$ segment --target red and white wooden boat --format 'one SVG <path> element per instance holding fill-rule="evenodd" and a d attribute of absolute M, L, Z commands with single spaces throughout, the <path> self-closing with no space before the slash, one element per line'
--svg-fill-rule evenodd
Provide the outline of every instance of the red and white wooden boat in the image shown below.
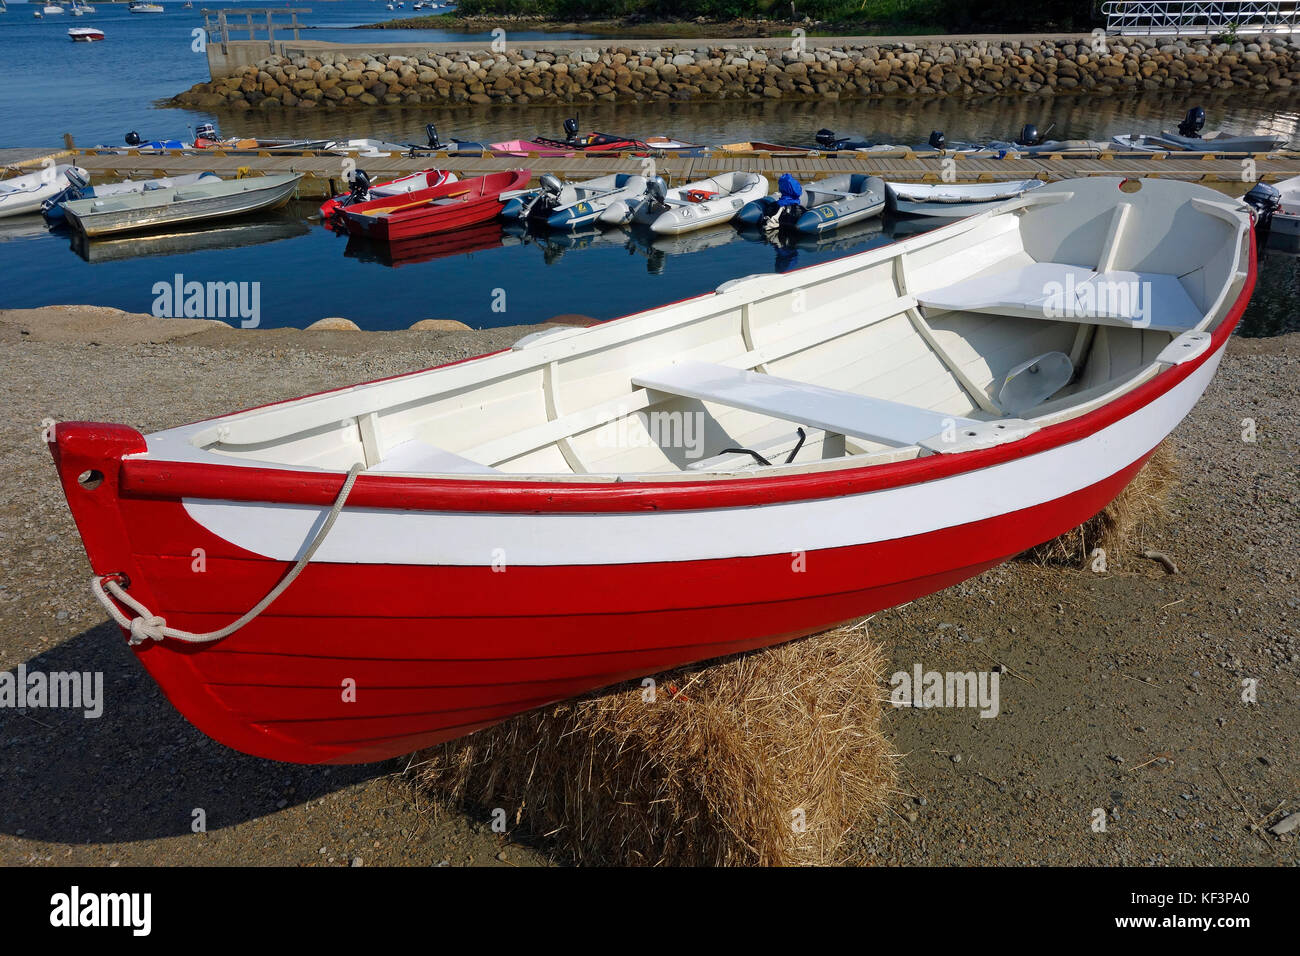
<path fill-rule="evenodd" d="M 500 213 L 502 192 L 523 189 L 531 178 L 530 170 L 510 170 L 443 184 L 435 187 L 397 196 L 380 198 L 339 208 L 339 217 L 350 234 L 364 236 L 378 240 L 401 240 L 456 229 L 490 220 Z"/>
<path fill-rule="evenodd" d="M 931 233 L 782 275 L 748 276 L 689 300 L 590 327 L 540 331 L 504 351 L 424 371 L 280 403 L 143 436 L 125 424 L 59 423 L 51 448 L 104 602 L 135 642 L 136 653 L 178 709 L 212 738 L 252 754 L 293 762 L 363 762 L 399 755 L 606 684 L 799 637 L 952 585 L 1079 524 L 1110 502 L 1204 392 L 1255 285 L 1252 222 L 1247 207 L 1197 184 L 1097 178 L 1056 183 Z"/>
<path fill-rule="evenodd" d="M 410 194 L 458 180 L 457 175 L 452 172 L 434 169 L 428 169 L 392 180 L 373 185 L 363 184 L 359 190 L 355 181 L 352 192 L 331 197 L 319 208 L 322 219 L 328 222 L 337 210 L 353 204 L 371 200 Z"/>

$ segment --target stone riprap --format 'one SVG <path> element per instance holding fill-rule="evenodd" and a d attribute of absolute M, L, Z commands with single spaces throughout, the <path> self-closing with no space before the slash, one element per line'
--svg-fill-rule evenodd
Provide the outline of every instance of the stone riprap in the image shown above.
<path fill-rule="evenodd" d="M 499 53 L 485 50 L 419 55 L 373 55 L 345 50 L 268 58 L 235 75 L 199 84 L 174 98 L 171 105 L 200 109 L 326 109 L 497 103 L 542 104 L 676 100 L 832 99 L 882 95 L 1050 94 L 1057 91 L 1109 93 L 1148 90 L 1287 90 L 1300 81 L 1300 40 L 1277 37 L 1250 42 L 1213 42 L 1207 39 L 1107 38 L 1105 53 L 1086 40 L 1043 40 L 1027 44 L 988 41 L 825 45 L 797 51 L 718 43 L 694 48 L 627 43 L 550 52 L 520 45 Z"/>

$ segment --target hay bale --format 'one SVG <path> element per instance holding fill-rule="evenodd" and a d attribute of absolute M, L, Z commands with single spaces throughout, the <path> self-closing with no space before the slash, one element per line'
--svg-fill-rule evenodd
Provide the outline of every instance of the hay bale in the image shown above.
<path fill-rule="evenodd" d="M 637 682 L 542 709 L 424 752 L 413 761 L 415 781 L 438 802 L 488 813 L 497 808 L 560 859 L 588 865 L 749 865 L 825 864 L 839 862 L 847 833 L 879 812 L 895 779 L 892 755 L 879 729 L 884 665 L 881 649 L 860 626 L 657 676 L 652 689 Z"/>
<path fill-rule="evenodd" d="M 1168 496 L 1178 482 L 1178 462 L 1172 447 L 1168 442 L 1160 444 L 1134 478 L 1109 505 L 1082 525 L 1052 540 L 1022 553 L 1018 558 L 1044 565 L 1087 567 L 1095 548 L 1105 550 L 1108 565 L 1120 564 L 1125 557 L 1139 553 L 1143 548 L 1145 534 L 1165 516 Z"/>

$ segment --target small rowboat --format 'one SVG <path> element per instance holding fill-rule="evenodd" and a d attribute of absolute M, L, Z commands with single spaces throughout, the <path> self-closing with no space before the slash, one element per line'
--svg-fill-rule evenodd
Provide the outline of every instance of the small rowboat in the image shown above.
<path fill-rule="evenodd" d="M 649 181 L 644 196 L 633 204 L 629 203 L 630 221 L 647 227 L 653 232 L 665 235 L 674 235 L 728 222 L 736 215 L 745 204 L 766 194 L 769 185 L 761 174 L 745 171 L 725 173 L 670 189 L 666 188 L 662 179 L 656 178 Z M 607 223 L 617 214 L 618 203 L 610 206 Z"/>
<path fill-rule="evenodd" d="M 63 208 L 68 221 L 87 237 L 168 227 L 180 224 L 231 217 L 278 207 L 292 198 L 303 173 L 283 173 L 235 180 L 202 181 L 189 185 L 106 197 L 75 200 L 64 203 Z"/>
<path fill-rule="evenodd" d="M 864 174 L 840 174 L 803 187 L 793 214 L 785 218 L 791 231 L 812 235 L 821 235 L 842 227 L 851 225 L 880 214 L 887 204 L 884 180 Z M 746 204 L 735 216 L 738 225 L 755 225 L 781 222 L 780 218 L 773 220 L 780 210 L 781 191 Z"/>
<path fill-rule="evenodd" d="M 1254 288 L 1256 264 L 1249 208 L 1201 185 L 1161 179 L 1136 182 L 1101 177 L 1059 182 L 920 236 L 791 272 L 734 280 L 705 295 L 610 322 L 534 333 L 499 353 L 143 435 L 126 425 L 66 421 L 52 428 L 51 453 L 94 572 L 92 587 L 171 702 L 203 732 L 248 754 L 301 763 L 362 763 L 408 753 L 585 691 L 696 661 L 785 642 L 945 588 L 1081 524 L 1112 500 L 1205 391 Z M 1101 295 L 1136 282 L 1137 299 Z"/>
<path fill-rule="evenodd" d="M 501 193 L 525 188 L 531 176 L 530 170 L 511 170 L 444 184 L 436 187 L 398 196 L 381 198 L 340 208 L 335 217 L 349 233 L 383 241 L 407 239 L 461 228 L 494 219 L 501 211 Z"/>
<path fill-rule="evenodd" d="M 335 196 L 327 200 L 320 208 L 322 219 L 328 222 L 339 208 L 375 199 L 409 194 L 458 180 L 455 173 L 434 169 L 428 169 L 372 186 L 363 171 L 356 170 L 351 177 L 352 189 L 349 193 Z"/>
<path fill-rule="evenodd" d="M 990 204 L 1021 196 L 1044 185 L 1042 180 L 1031 179 L 1005 182 L 958 184 L 921 184 L 885 182 L 887 210 L 895 215 L 906 216 L 929 216 L 943 218 L 960 218 L 985 210 Z"/>
<path fill-rule="evenodd" d="M 73 42 L 93 42 L 105 40 L 105 35 L 103 31 L 96 28 L 84 27 L 82 28 L 71 28 L 67 31 L 70 38 Z"/>
<path fill-rule="evenodd" d="M 70 201 L 95 198 L 102 199 L 106 197 L 193 185 L 202 182 L 219 182 L 221 178 L 211 171 L 145 180 L 124 180 L 119 182 L 90 186 L 88 180 L 76 178 L 68 171 L 69 184 L 63 191 L 42 203 L 42 213 L 49 222 L 62 222 L 65 218 L 64 204 Z"/>
<path fill-rule="evenodd" d="M 68 186 L 68 172 L 87 180 L 89 175 L 84 169 L 66 164 L 45 167 L 31 173 L 0 181 L 0 218 L 38 212 L 44 202 L 58 195 Z"/>
<path fill-rule="evenodd" d="M 1219 130 L 1203 134 L 1206 118 L 1205 110 L 1198 106 L 1190 109 L 1178 126 L 1177 132 L 1163 131 L 1158 134 L 1125 134 L 1113 136 L 1112 140 L 1120 149 L 1149 152 L 1171 151 L 1204 153 L 1247 153 L 1268 152 L 1285 147 L 1287 142 L 1284 138 L 1270 134 L 1228 135 Z"/>
<path fill-rule="evenodd" d="M 546 224 L 550 229 L 575 230 L 592 226 L 617 224 L 626 218 L 626 203 L 637 201 L 646 191 L 646 179 L 639 175 L 620 173 L 575 183 L 564 183 L 550 173 L 541 177 L 541 187 L 507 199 L 503 205 L 502 216 L 507 219 L 520 219 Z M 608 211 L 617 204 L 621 204 L 613 213 Z M 612 221 L 604 219 L 608 212 Z"/>

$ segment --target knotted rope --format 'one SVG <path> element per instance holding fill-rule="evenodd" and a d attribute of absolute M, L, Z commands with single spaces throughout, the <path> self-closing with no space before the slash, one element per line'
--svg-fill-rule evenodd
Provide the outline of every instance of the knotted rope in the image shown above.
<path fill-rule="evenodd" d="M 195 633 L 168 626 L 164 618 L 154 613 L 127 593 L 112 575 L 95 576 L 91 582 L 92 592 L 116 622 L 130 631 L 129 644 L 134 646 L 149 640 L 160 641 L 167 637 L 190 643 L 209 643 L 221 640 L 239 630 L 256 618 L 291 585 L 310 561 L 331 530 L 364 466 L 356 463 L 349 471 L 345 481 L 327 517 L 312 539 L 306 551 L 296 564 L 266 596 L 244 615 L 221 629 L 204 633 Z M 136 617 L 128 617 L 116 602 L 128 607 L 136 613 Z"/>

